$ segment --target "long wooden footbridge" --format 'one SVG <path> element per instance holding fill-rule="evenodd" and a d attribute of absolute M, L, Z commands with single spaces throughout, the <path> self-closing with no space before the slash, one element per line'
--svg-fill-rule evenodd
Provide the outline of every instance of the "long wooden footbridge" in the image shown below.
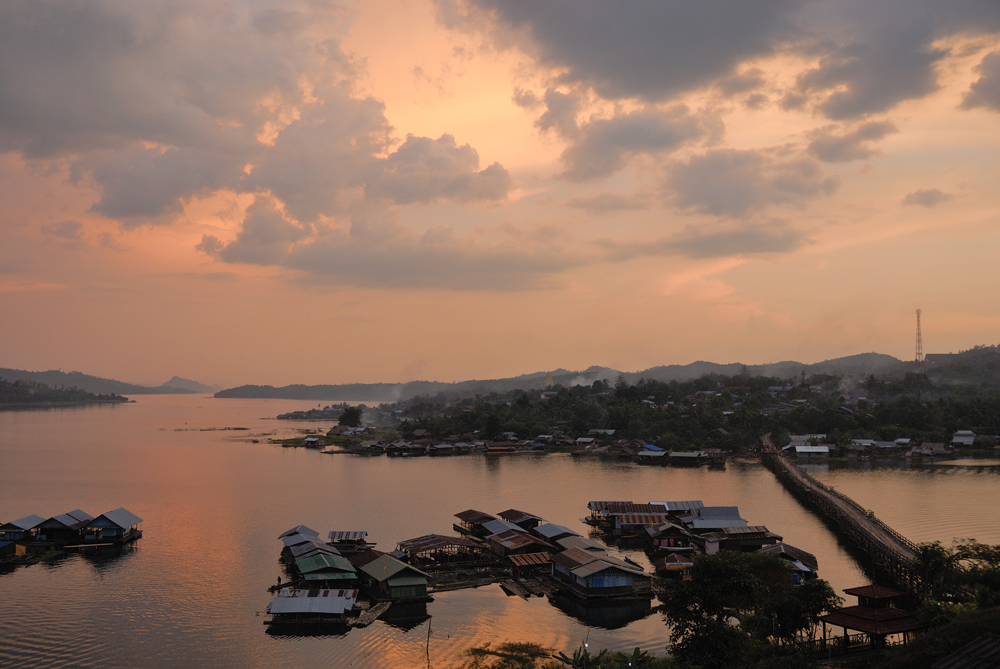
<path fill-rule="evenodd" d="M 874 578 L 886 581 L 898 589 L 912 592 L 916 586 L 915 577 L 907 563 L 915 556 L 916 545 L 898 533 L 875 516 L 874 512 L 865 509 L 849 497 L 818 481 L 777 452 L 764 452 L 761 461 L 775 474 L 778 479 L 798 500 L 818 514 L 842 541 L 861 554 L 864 559 L 864 566 L 870 567 Z"/>

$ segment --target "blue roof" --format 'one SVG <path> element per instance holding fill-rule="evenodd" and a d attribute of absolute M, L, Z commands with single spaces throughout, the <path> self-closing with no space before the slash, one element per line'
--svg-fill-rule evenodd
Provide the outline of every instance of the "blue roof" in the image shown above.
<path fill-rule="evenodd" d="M 645 444 L 640 447 L 640 449 L 646 450 L 657 451 L 663 451 L 666 450 L 662 448 L 654 445 L 649 444 Z"/>

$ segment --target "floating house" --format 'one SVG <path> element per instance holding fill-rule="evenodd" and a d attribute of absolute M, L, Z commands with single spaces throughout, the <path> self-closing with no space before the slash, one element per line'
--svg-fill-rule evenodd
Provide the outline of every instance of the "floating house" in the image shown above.
<path fill-rule="evenodd" d="M 579 533 L 573 531 L 566 527 L 550 523 L 546 523 L 538 526 L 530 530 L 532 534 L 548 542 L 554 542 L 566 537 L 573 536 L 580 536 Z"/>
<path fill-rule="evenodd" d="M 45 522 L 44 518 L 36 514 L 32 514 L 0 525 L 0 542 L 11 542 L 30 541 L 34 540 L 36 528 L 40 525 Z"/>
<path fill-rule="evenodd" d="M 360 567 L 362 582 L 376 599 L 403 600 L 428 599 L 427 588 L 428 574 L 389 555 L 382 555 Z"/>
<path fill-rule="evenodd" d="M 543 522 L 542 518 L 529 513 L 513 509 L 509 509 L 498 514 L 499 518 L 519 526 L 522 530 L 529 531 Z"/>
<path fill-rule="evenodd" d="M 556 540 L 556 544 L 563 550 L 568 550 L 572 548 L 598 553 L 607 553 L 607 548 L 599 542 L 589 538 L 573 535 Z"/>
<path fill-rule="evenodd" d="M 666 522 L 644 528 L 646 538 L 650 549 L 655 552 L 680 553 L 693 552 L 696 548 L 694 535 L 681 525 L 671 522 Z"/>
<path fill-rule="evenodd" d="M 581 598 L 589 599 L 600 598 L 622 598 L 651 597 L 651 579 L 642 569 L 606 554 L 600 555 L 574 548 L 551 556 L 552 576 L 566 587 L 567 592 Z"/>
<path fill-rule="evenodd" d="M 282 588 L 274 599 L 266 606 L 266 614 L 271 617 L 265 624 L 273 625 L 290 624 L 325 624 L 346 622 L 346 615 L 354 608 L 358 593 L 357 589 L 304 589 Z"/>
<path fill-rule="evenodd" d="M 775 544 L 781 541 L 782 537 L 769 531 L 763 526 L 752 526 L 740 527 L 725 527 L 719 531 L 706 533 L 699 536 L 694 540 L 703 543 L 704 548 L 703 552 L 707 555 L 713 555 L 722 550 L 728 550 L 738 552 L 754 552 L 767 545 Z"/>
<path fill-rule="evenodd" d="M 668 577 L 683 577 L 693 566 L 694 562 L 692 556 L 676 553 L 667 555 L 653 560 L 654 569 L 658 575 Z"/>
<path fill-rule="evenodd" d="M 508 555 L 507 559 L 511 564 L 513 574 L 516 578 L 520 578 L 539 573 L 551 573 L 551 553 L 527 553 L 523 554 Z"/>
<path fill-rule="evenodd" d="M 295 567 L 302 576 L 303 580 L 311 585 L 319 586 L 334 587 L 335 585 L 354 586 L 357 580 L 357 574 L 354 566 L 343 556 L 320 553 L 309 557 L 300 559 L 295 561 Z"/>
<path fill-rule="evenodd" d="M 502 557 L 513 555 L 542 552 L 552 552 L 556 550 L 552 544 L 518 530 L 507 530 L 487 537 L 492 551 Z"/>
<path fill-rule="evenodd" d="M 470 509 L 454 515 L 459 519 L 459 524 L 454 524 L 453 528 L 461 534 L 483 537 L 487 536 L 491 533 L 486 529 L 481 526 L 485 523 L 496 520 L 495 516 L 479 511 Z"/>
<path fill-rule="evenodd" d="M 451 537 L 442 535 L 432 534 L 398 542 L 396 558 L 405 557 L 410 564 L 454 563 L 473 562 L 481 560 L 488 552 L 486 546 L 480 542 L 466 537 Z"/>
<path fill-rule="evenodd" d="M 681 516 L 679 519 L 686 529 L 695 534 L 702 534 L 734 527 L 746 527 L 749 523 L 740 517 L 738 507 L 733 506 L 719 507 L 703 507 L 697 510 L 696 514 Z"/>
<path fill-rule="evenodd" d="M 526 533 L 526 530 L 515 524 L 502 519 L 495 519 L 482 524 L 482 528 L 488 533 L 484 536 L 488 538 L 493 535 L 510 530 L 521 533 Z"/>
<path fill-rule="evenodd" d="M 792 570 L 793 585 L 799 585 L 806 580 L 817 576 L 818 568 L 818 561 L 814 555 L 803 550 L 782 542 L 762 547 L 756 552 L 774 554 L 788 561 Z"/>
<path fill-rule="evenodd" d="M 318 539 L 298 544 L 293 546 L 287 547 L 283 550 L 283 555 L 287 551 L 288 562 L 292 562 L 319 554 L 323 554 L 339 556 L 340 554 L 337 549 L 325 543 Z"/>
<path fill-rule="evenodd" d="M 367 550 L 370 546 L 375 545 L 367 542 L 367 531 L 330 531 L 328 537 L 328 544 L 337 548 L 341 554 L 346 555 Z"/>
<path fill-rule="evenodd" d="M 52 517 L 37 526 L 35 540 L 60 544 L 74 543 L 79 541 L 83 530 L 90 521 L 94 520 L 93 516 L 81 510 L 78 509 Z"/>
<path fill-rule="evenodd" d="M 138 539 L 142 534 L 141 527 L 142 519 L 124 508 L 119 508 L 103 514 L 88 522 L 83 531 L 82 539 L 87 542 L 100 542 L 127 543 Z"/>

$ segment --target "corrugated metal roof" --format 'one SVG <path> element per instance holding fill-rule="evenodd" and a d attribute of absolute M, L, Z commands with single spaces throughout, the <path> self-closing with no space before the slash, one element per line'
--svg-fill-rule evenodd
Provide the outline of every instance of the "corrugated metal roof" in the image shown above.
<path fill-rule="evenodd" d="M 347 559 L 338 555 L 321 554 L 297 560 L 295 565 L 304 575 L 322 570 L 332 570 L 344 572 L 355 573 L 355 568 Z"/>
<path fill-rule="evenodd" d="M 487 513 L 471 509 L 453 515 L 464 522 L 472 524 L 481 524 L 495 519 L 495 517 Z"/>
<path fill-rule="evenodd" d="M 16 520 L 10 521 L 10 522 L 5 525 L 10 525 L 22 530 L 29 530 L 37 526 L 46 520 L 46 519 L 36 514 L 32 514 Z"/>
<path fill-rule="evenodd" d="M 315 536 L 299 534 L 293 534 L 281 538 L 281 540 L 285 546 L 289 547 L 305 543 L 312 542 L 318 540 Z"/>
<path fill-rule="evenodd" d="M 320 533 L 304 525 L 298 525 L 282 533 L 278 537 L 278 539 L 297 534 L 310 535 L 308 536 L 318 537 Z"/>
<path fill-rule="evenodd" d="M 597 554 L 576 548 L 572 548 L 552 556 L 550 561 L 563 566 L 571 570 L 607 556 L 604 554 Z"/>
<path fill-rule="evenodd" d="M 741 535 L 757 534 L 777 536 L 767 530 L 766 526 L 738 526 L 736 527 L 727 527 L 722 530 L 724 534 Z"/>
<path fill-rule="evenodd" d="M 515 565 L 520 567 L 531 566 L 535 566 L 549 563 L 551 559 L 550 553 L 532 553 L 508 556 L 508 559 Z"/>
<path fill-rule="evenodd" d="M 457 546 L 467 548 L 480 548 L 483 546 L 474 540 L 462 537 L 454 537 L 432 534 L 402 541 L 397 544 L 398 549 L 410 553 L 418 553 L 450 546 Z"/>
<path fill-rule="evenodd" d="M 290 552 L 292 553 L 293 557 L 297 559 L 308 556 L 314 552 L 319 552 L 334 555 L 340 555 L 340 552 L 335 548 L 326 544 L 316 539 L 315 541 L 303 543 L 289 547 Z"/>
<path fill-rule="evenodd" d="M 715 519 L 702 519 L 696 517 L 684 520 L 685 524 L 694 529 L 720 529 L 735 527 L 743 527 L 747 526 L 747 521 L 742 519 L 733 519 L 729 518 Z"/>
<path fill-rule="evenodd" d="M 794 448 L 797 453 L 806 453 L 825 454 L 829 453 L 829 447 L 825 445 L 796 445 Z M 894 446 L 895 446 L 894 442 L 887 442 Z"/>
<path fill-rule="evenodd" d="M 713 506 L 711 507 L 703 507 L 700 509 L 699 516 L 704 519 L 711 518 L 740 518 L 739 510 L 737 506 Z"/>
<path fill-rule="evenodd" d="M 563 526 L 549 523 L 540 525 L 533 530 L 535 532 L 547 538 L 551 539 L 561 534 L 569 534 L 577 536 L 581 536 L 579 534 Z"/>
<path fill-rule="evenodd" d="M 499 517 L 510 522 L 515 523 L 523 522 L 529 520 L 543 520 L 541 517 L 515 509 L 509 509 L 498 514 Z"/>
<path fill-rule="evenodd" d="M 666 522 L 667 514 L 660 514 L 640 513 L 638 514 L 622 514 L 617 516 L 617 525 L 621 526 L 632 525 L 641 525 L 648 526 Z"/>
<path fill-rule="evenodd" d="M 684 511 L 691 511 L 691 510 L 704 508 L 703 502 L 699 500 L 693 501 L 678 501 L 650 502 L 650 504 L 664 506 L 669 512 Z"/>
<path fill-rule="evenodd" d="M 142 522 L 142 519 L 124 508 L 119 508 L 112 511 L 106 512 L 102 516 L 121 528 L 127 529 Z"/>
<path fill-rule="evenodd" d="M 422 577 L 424 583 L 426 583 L 427 574 L 411 566 L 404 563 L 389 555 L 383 555 L 364 565 L 360 568 L 363 572 L 380 582 L 393 577 L 402 572 L 411 572 Z"/>
<path fill-rule="evenodd" d="M 330 589 L 314 590 L 293 590 L 283 589 L 279 595 L 268 604 L 266 611 L 271 614 L 291 614 L 302 613 L 340 615 L 354 606 L 357 596 L 357 590 Z"/>
<path fill-rule="evenodd" d="M 496 519 L 482 524 L 482 527 L 492 534 L 496 534 L 510 530 L 522 533 L 524 532 L 523 528 L 511 522 L 501 519 Z"/>
<path fill-rule="evenodd" d="M 586 578 L 597 573 L 610 569 L 614 569 L 637 575 L 645 575 L 644 571 L 640 569 L 624 563 L 614 563 L 604 559 L 600 559 L 571 570 L 572 574 L 580 578 Z"/>
<path fill-rule="evenodd" d="M 607 548 L 603 544 L 591 539 L 579 536 L 569 536 L 557 540 L 556 543 L 566 550 L 573 548 L 593 552 L 607 552 Z"/>
<path fill-rule="evenodd" d="M 90 521 L 94 519 L 94 517 L 87 513 L 79 509 L 75 509 L 64 514 L 73 518 L 78 522 L 86 522 Z"/>
<path fill-rule="evenodd" d="M 328 541 L 366 541 L 367 535 L 367 531 L 330 531 L 328 537 Z"/>
<path fill-rule="evenodd" d="M 801 562 L 808 566 L 814 571 L 818 569 L 818 560 L 814 555 L 796 547 L 785 543 L 780 542 L 775 544 L 763 547 L 756 552 L 780 555 L 785 555 L 795 561 Z"/>

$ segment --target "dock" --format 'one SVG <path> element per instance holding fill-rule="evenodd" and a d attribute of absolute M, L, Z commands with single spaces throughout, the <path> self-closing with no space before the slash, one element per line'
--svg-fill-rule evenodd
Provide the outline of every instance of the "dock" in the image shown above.
<path fill-rule="evenodd" d="M 807 507 L 817 513 L 842 541 L 848 544 L 863 556 L 862 567 L 872 566 L 874 576 L 887 581 L 895 587 L 908 592 L 914 591 L 917 579 L 907 564 L 915 555 L 916 545 L 876 517 L 874 512 L 865 509 L 849 497 L 820 482 L 776 452 L 764 452 L 761 458 L 763 464 L 771 470 L 788 491 Z"/>
<path fill-rule="evenodd" d="M 380 602 L 362 613 L 357 619 L 351 622 L 351 627 L 363 628 L 369 626 L 373 623 L 390 608 L 392 602 Z"/>

